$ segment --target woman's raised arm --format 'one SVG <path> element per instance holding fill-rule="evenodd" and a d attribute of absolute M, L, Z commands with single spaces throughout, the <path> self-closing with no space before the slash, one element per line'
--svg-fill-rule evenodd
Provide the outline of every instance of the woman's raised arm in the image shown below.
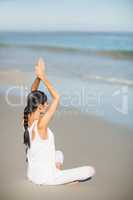
<path fill-rule="evenodd" d="M 36 66 L 36 72 L 37 78 L 38 76 L 47 88 L 52 97 L 52 102 L 50 103 L 46 113 L 45 114 L 45 115 L 40 118 L 38 122 L 38 128 L 40 128 L 40 129 L 45 127 L 46 128 L 49 122 L 53 116 L 56 110 L 59 103 L 60 97 L 58 93 L 54 88 L 46 76 L 45 71 L 45 65 L 42 59 L 39 60 L 39 64 L 40 65 Z"/>
<path fill-rule="evenodd" d="M 40 82 L 40 78 L 36 77 L 31 87 L 31 91 L 34 91 L 38 89 Z"/>
<path fill-rule="evenodd" d="M 31 91 L 34 91 L 38 89 L 40 82 L 41 81 L 39 77 L 36 77 L 31 87 Z M 35 66 L 39 66 L 40 65 L 40 61 L 41 61 L 39 58 L 37 65 Z"/>

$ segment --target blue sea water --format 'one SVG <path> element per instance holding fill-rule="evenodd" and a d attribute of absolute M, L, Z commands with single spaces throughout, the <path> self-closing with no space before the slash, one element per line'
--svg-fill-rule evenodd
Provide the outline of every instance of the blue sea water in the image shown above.
<path fill-rule="evenodd" d="M 46 70 L 53 83 L 62 96 L 62 106 L 73 106 L 80 109 L 84 112 L 93 113 L 113 122 L 127 124 L 128 126 L 132 126 L 133 112 L 133 48 L 133 33 L 113 33 L 91 32 L 0 32 L 0 70 L 14 69 L 18 69 L 22 71 L 33 71 L 35 63 L 40 56 L 44 58 L 46 62 Z"/>

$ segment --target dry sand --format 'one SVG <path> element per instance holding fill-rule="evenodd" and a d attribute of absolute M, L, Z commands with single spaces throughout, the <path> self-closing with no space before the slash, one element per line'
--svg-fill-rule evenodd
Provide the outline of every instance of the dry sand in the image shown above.
<path fill-rule="evenodd" d="M 127 127 L 115 125 L 96 117 L 84 115 L 75 110 L 68 110 L 64 111 L 60 108 L 55 115 L 49 126 L 55 134 L 55 138 L 56 150 L 62 150 L 65 156 L 63 169 L 87 165 L 91 165 L 95 167 L 96 173 L 92 180 L 75 185 L 42 186 L 35 185 L 27 180 L 26 175 L 25 148 L 23 144 L 23 130 L 20 124 L 21 118 L 20 116 L 23 111 L 23 106 L 13 107 L 9 106 L 5 100 L 5 96 L 0 95 L 0 125 L 1 129 L 0 148 L 1 155 L 0 158 L 0 200 L 17 199 L 17 200 L 26 199 L 30 200 L 58 199 L 66 200 L 64 199 L 101 200 L 133 200 L 133 137 L 132 130 L 129 130 Z M 16 101 L 16 96 L 11 98 Z"/>

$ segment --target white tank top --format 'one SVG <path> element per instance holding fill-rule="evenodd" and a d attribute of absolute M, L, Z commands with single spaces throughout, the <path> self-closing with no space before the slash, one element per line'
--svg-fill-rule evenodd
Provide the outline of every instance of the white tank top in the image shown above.
<path fill-rule="evenodd" d="M 42 139 L 39 134 L 37 128 L 37 124 L 38 120 L 35 120 L 32 125 L 28 128 L 30 137 L 30 143 L 31 147 L 29 148 L 27 152 L 28 164 L 27 175 L 30 180 L 38 184 L 47 183 L 52 180 L 56 177 L 57 177 L 61 174 L 61 170 L 60 170 L 56 168 L 55 159 L 55 144 L 54 135 L 52 131 L 51 131 L 49 127 L 47 128 L 48 138 L 49 139 Z M 35 136 L 35 137 L 33 141 L 31 140 L 32 136 L 32 131 L 34 128 Z"/>

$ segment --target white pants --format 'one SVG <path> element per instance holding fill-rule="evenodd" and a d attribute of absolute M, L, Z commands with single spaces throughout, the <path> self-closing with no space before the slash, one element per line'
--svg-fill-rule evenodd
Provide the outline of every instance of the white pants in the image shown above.
<path fill-rule="evenodd" d="M 77 181 L 77 180 L 82 182 L 83 181 L 87 180 L 93 176 L 94 176 L 95 172 L 95 171 L 94 167 L 90 166 L 80 166 L 82 167 L 70 168 L 72 169 L 61 170 L 62 174 L 60 175 L 62 176 L 56 177 L 57 178 L 50 183 L 50 185 L 56 185 L 63 184 L 75 181 Z M 55 157 L 56 163 L 59 162 L 62 164 L 63 164 L 64 158 L 63 152 L 59 150 L 57 150 L 55 155 L 56 155 Z"/>

